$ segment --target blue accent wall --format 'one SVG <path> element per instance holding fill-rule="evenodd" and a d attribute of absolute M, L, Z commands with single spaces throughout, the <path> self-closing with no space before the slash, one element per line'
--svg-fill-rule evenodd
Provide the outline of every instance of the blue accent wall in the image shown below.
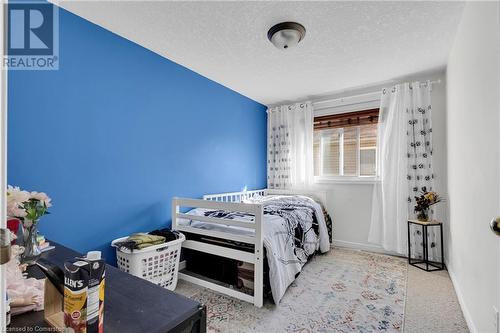
<path fill-rule="evenodd" d="M 60 69 L 56 71 L 10 71 L 8 83 L 8 182 L 26 189 L 47 192 L 53 199 L 52 213 L 41 220 L 40 229 L 47 237 L 82 252 L 100 248 L 109 262 L 114 263 L 114 250 L 109 246 L 110 240 L 135 232 L 170 226 L 171 197 L 199 197 L 204 194 L 266 187 L 266 115 L 264 106 L 194 72 L 60 8 Z"/>

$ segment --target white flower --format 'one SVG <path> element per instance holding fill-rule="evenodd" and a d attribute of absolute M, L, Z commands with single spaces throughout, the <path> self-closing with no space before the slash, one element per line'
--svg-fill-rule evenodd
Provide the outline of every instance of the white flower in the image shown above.
<path fill-rule="evenodd" d="M 31 192 L 30 197 L 31 199 L 35 199 L 40 201 L 41 203 L 45 203 L 46 207 L 51 207 L 51 200 L 47 195 L 46 193 L 42 192 Z"/>
<path fill-rule="evenodd" d="M 8 185 L 7 188 L 8 191 L 14 190 L 18 190 L 19 192 L 20 188 L 16 186 Z"/>
<path fill-rule="evenodd" d="M 8 215 L 12 217 L 21 218 L 23 218 L 27 216 L 25 209 L 18 207 L 13 207 L 9 209 L 8 210 Z"/>
<path fill-rule="evenodd" d="M 40 201 L 44 201 L 49 198 L 48 197 L 44 192 L 37 192 L 33 191 L 32 193 L 31 191 L 30 197 L 31 199 L 35 199 Z"/>
<path fill-rule="evenodd" d="M 7 193 L 7 215 L 9 216 L 23 219 L 27 216 L 27 212 L 25 207 L 29 207 L 33 208 L 34 203 L 36 211 L 34 215 L 29 217 L 36 219 L 47 213 L 46 209 L 40 208 L 40 204 L 45 205 L 46 208 L 51 207 L 51 198 L 48 197 L 46 193 L 42 192 L 29 192 L 21 190 L 19 187 L 14 187 L 8 184 Z"/>
<path fill-rule="evenodd" d="M 8 187 L 7 194 L 7 201 L 10 202 L 15 202 L 19 204 L 21 204 L 29 200 L 30 198 L 30 193 L 26 191 L 22 191 L 19 187 L 13 187 L 9 185 Z"/>
<path fill-rule="evenodd" d="M 47 208 L 51 207 L 52 206 L 51 202 L 51 198 L 49 198 L 43 202 L 45 203 L 45 204 Z"/>
<path fill-rule="evenodd" d="M 30 199 L 30 193 L 26 191 L 22 191 L 19 187 L 14 187 L 9 185 L 7 191 L 7 215 L 13 217 L 22 218 L 26 216 L 26 212 L 23 208 L 23 204 Z"/>

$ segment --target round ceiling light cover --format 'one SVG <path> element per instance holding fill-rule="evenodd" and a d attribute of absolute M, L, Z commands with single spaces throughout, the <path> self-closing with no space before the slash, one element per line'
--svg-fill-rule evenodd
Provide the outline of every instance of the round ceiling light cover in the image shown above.
<path fill-rule="evenodd" d="M 279 49 L 286 49 L 291 48 L 297 45 L 300 41 L 304 39 L 306 30 L 303 25 L 295 22 L 282 22 L 271 27 L 268 32 L 268 38 L 273 45 Z"/>

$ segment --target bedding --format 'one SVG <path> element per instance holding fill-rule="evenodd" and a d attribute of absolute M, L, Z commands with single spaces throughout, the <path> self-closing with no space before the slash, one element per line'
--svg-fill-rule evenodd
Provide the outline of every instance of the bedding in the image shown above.
<path fill-rule="evenodd" d="M 264 213 L 263 222 L 264 226 L 263 243 L 266 250 L 269 269 L 269 277 L 272 295 L 275 303 L 279 303 L 287 288 L 293 281 L 309 258 L 317 251 L 324 253 L 330 250 L 328 231 L 322 206 L 309 197 L 296 195 L 269 195 L 271 196 L 256 197 L 246 200 L 245 203 L 262 203 Z M 203 229 L 219 231 L 242 235 L 253 235 L 254 230 L 244 228 L 184 219 L 179 219 L 179 224 Z M 245 213 L 197 208 L 192 210 L 187 214 L 240 220 L 252 223 L 254 219 L 252 215 Z"/>

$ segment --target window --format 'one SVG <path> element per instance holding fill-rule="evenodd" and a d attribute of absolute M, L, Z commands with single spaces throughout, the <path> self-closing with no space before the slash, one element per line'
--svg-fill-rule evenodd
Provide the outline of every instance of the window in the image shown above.
<path fill-rule="evenodd" d="M 371 177 L 375 176 L 376 170 L 376 146 L 378 114 L 379 109 L 371 109 L 362 111 L 316 117 L 314 119 L 314 139 L 313 143 L 314 163 L 314 173 L 315 177 L 323 178 L 356 177 Z"/>

